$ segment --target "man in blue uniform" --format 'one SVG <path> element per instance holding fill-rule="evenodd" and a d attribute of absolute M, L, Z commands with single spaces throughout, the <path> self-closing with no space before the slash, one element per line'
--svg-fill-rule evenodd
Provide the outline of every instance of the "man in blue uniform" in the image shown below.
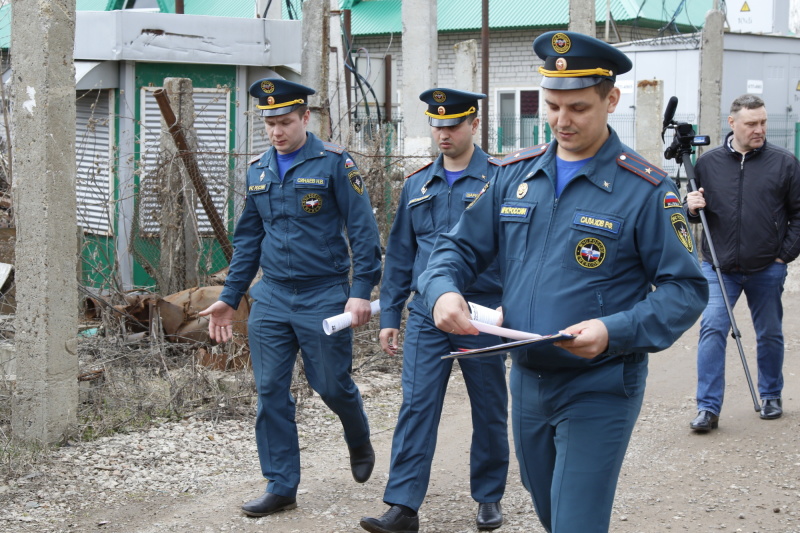
<path fill-rule="evenodd" d="M 523 483 L 531 494 L 538 517 L 547 531 L 562 533 L 607 532 L 618 475 L 643 398 L 649 353 L 667 348 L 696 321 L 707 300 L 708 290 L 674 185 L 664 172 L 643 160 L 622 143 L 606 121 L 619 102 L 620 92 L 614 85 L 615 75 L 629 71 L 632 63 L 622 52 L 596 39 L 572 32 L 548 32 L 535 39 L 534 50 L 543 61 L 541 85 L 554 142 L 512 154 L 504 159 L 501 173 L 466 212 L 453 232 L 441 236 L 420 281 L 421 291 L 439 328 L 459 334 L 475 334 L 462 293 L 496 257 L 501 264 L 505 326 L 548 335 L 560 331 L 575 335 L 573 339 L 514 353 L 510 380 L 513 437 Z"/>
<path fill-rule="evenodd" d="M 341 420 L 350 455 L 351 471 L 356 481 L 362 483 L 370 477 L 374 463 L 368 421 L 358 389 L 351 377 L 352 355 L 352 330 L 326 336 L 321 327 L 323 319 L 344 312 L 352 312 L 354 327 L 368 322 L 370 315 L 369 295 L 380 278 L 380 247 L 378 230 L 363 179 L 344 147 L 325 142 L 305 130 L 310 116 L 306 98 L 315 90 L 280 79 L 264 79 L 251 85 L 249 93 L 256 98 L 273 147 L 251 162 L 247 175 L 247 200 L 233 239 L 235 251 L 220 299 L 201 314 L 209 317 L 209 329 L 212 340 L 229 341 L 234 310 L 261 266 L 263 278 L 249 290 L 254 302 L 248 322 L 251 357 L 258 395 L 256 440 L 263 476 L 269 480 L 264 494 L 241 507 L 248 516 L 264 516 L 281 510 L 295 508 L 300 474 L 300 459 L 294 400 L 289 390 L 297 352 L 300 348 L 309 384 Z M 351 266 L 348 244 L 352 255 L 352 281 L 348 280 Z"/>
<path fill-rule="evenodd" d="M 491 335 L 459 336 L 440 331 L 432 321 L 429 310 L 417 293 L 417 278 L 425 268 L 437 236 L 453 228 L 468 205 L 478 196 L 498 167 L 490 163 L 488 155 L 472 143 L 479 126 L 477 115 L 478 103 L 486 95 L 437 87 L 422 93 L 419 98 L 428 105 L 427 114 L 434 140 L 442 153 L 435 161 L 407 177 L 388 242 L 381 294 L 381 346 L 388 355 L 395 355 L 402 312 L 410 293 L 415 292 L 409 310 L 403 349 L 403 400 L 394 434 L 389 479 L 383 499 L 391 508 L 380 518 L 365 517 L 361 521 L 362 528 L 373 533 L 415 532 L 419 529 L 418 511 L 427 491 L 444 398 L 452 367 L 452 360 L 443 361 L 440 356 L 459 348 L 475 348 L 497 344 L 501 339 Z M 471 402 L 473 429 L 470 463 L 471 493 L 478 503 L 477 526 L 482 530 L 499 528 L 503 522 L 500 501 L 504 492 L 508 469 L 507 400 L 504 357 L 499 356 L 461 360 L 460 364 Z M 495 262 L 464 293 L 468 301 L 494 309 L 501 304 L 499 268 Z"/>

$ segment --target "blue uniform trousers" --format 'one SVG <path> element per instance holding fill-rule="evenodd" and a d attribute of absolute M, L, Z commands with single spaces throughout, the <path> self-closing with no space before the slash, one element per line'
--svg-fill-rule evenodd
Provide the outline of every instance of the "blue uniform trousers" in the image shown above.
<path fill-rule="evenodd" d="M 523 484 L 530 493 L 539 519 L 547 531 L 553 533 L 588 533 L 608 531 L 616 484 L 630 437 L 643 400 L 647 371 L 646 355 L 643 361 L 625 361 L 621 358 L 589 369 L 571 369 L 535 371 L 514 363 L 509 377 L 512 400 L 512 420 L 513 436 Z"/>
<path fill-rule="evenodd" d="M 258 395 L 258 402 L 255 429 L 257 448 L 263 475 L 268 481 L 267 492 L 290 497 L 295 497 L 300 479 L 300 460 L 298 436 L 295 420 L 295 401 L 289 390 L 298 348 L 302 354 L 306 376 L 310 385 L 341 420 L 347 445 L 355 448 L 369 440 L 369 427 L 359 391 L 351 377 L 352 359 L 352 331 L 348 329 L 329 336 L 323 333 L 322 320 L 342 312 L 349 295 L 349 285 L 346 281 L 330 286 L 288 286 L 263 279 L 250 290 L 255 302 L 250 313 L 248 324 L 252 364 Z"/>
<path fill-rule="evenodd" d="M 436 328 L 427 308 L 418 300 L 409 303 L 410 310 L 405 332 L 402 380 L 403 400 L 393 438 L 389 479 L 383 499 L 388 504 L 401 504 L 418 511 L 424 500 L 430 479 L 430 474 L 444 398 L 452 367 L 453 360 L 442 360 L 441 356 L 460 348 L 475 348 L 493 345 L 502 341 L 497 337 L 484 334 L 473 336 L 450 335 Z M 479 503 L 500 501 L 504 493 L 508 469 L 509 453 L 507 426 L 507 388 L 503 355 L 459 360 L 470 400 L 473 429 L 470 453 L 470 480 L 472 497 Z"/>

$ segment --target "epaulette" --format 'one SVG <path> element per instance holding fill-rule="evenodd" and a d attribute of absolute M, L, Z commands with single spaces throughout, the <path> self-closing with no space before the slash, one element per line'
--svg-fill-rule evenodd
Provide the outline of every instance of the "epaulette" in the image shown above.
<path fill-rule="evenodd" d="M 433 161 L 431 161 L 426 164 L 405 177 L 406 180 L 412 176 L 427 168 L 428 167 L 433 164 Z"/>
<path fill-rule="evenodd" d="M 251 165 L 259 161 L 263 156 L 265 152 L 262 152 L 262 153 L 257 156 L 256 156 L 249 161 L 247 165 Z"/>
<path fill-rule="evenodd" d="M 667 177 L 667 173 L 661 169 L 649 163 L 637 155 L 632 153 L 623 152 L 616 159 L 618 165 L 644 179 L 653 185 L 659 185 L 662 180 Z"/>
<path fill-rule="evenodd" d="M 333 152 L 339 154 L 343 153 L 345 151 L 345 147 L 343 146 L 332 143 L 323 140 L 323 144 L 326 151 Z"/>
<path fill-rule="evenodd" d="M 489 156 L 488 161 L 491 164 L 497 166 L 502 166 L 502 164 L 503 158 L 493 156 Z"/>
<path fill-rule="evenodd" d="M 508 155 L 498 164 L 501 166 L 505 166 L 509 164 L 543 155 L 547 151 L 549 144 L 545 143 L 539 145 L 523 149 Z"/>

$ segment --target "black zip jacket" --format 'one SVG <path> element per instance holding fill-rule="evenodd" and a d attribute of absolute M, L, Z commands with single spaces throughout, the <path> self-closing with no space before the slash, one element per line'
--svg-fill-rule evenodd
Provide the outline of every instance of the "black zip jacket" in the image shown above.
<path fill-rule="evenodd" d="M 800 254 L 800 163 L 789 151 L 765 142 L 762 147 L 742 155 L 731 147 L 732 131 L 722 145 L 707 152 L 698 159 L 695 170 L 697 187 L 703 187 L 706 203 L 705 214 L 721 271 L 748 273 L 764 269 L 777 258 L 789 263 Z M 704 231 L 702 246 L 704 260 L 712 262 L 708 242 Z M 689 215 L 689 222 L 700 223 L 699 215 Z"/>

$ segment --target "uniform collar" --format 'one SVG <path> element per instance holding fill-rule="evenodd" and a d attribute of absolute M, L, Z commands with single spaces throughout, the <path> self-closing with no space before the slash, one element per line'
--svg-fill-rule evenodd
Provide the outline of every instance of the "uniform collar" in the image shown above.
<path fill-rule="evenodd" d="M 325 156 L 325 148 L 323 142 L 311 132 L 307 132 L 307 138 L 305 143 L 296 157 L 292 166 L 302 163 L 306 160 Z M 277 169 L 277 151 L 274 147 L 270 147 L 262 156 L 256 166 L 259 168 L 267 167 Z"/>
<path fill-rule="evenodd" d="M 591 160 L 584 166 L 580 175 L 584 177 L 600 189 L 606 192 L 612 192 L 616 174 L 616 157 L 624 150 L 621 142 L 615 131 L 609 126 L 609 137 Z M 526 176 L 525 180 L 533 178 L 540 170 L 548 176 L 555 186 L 556 176 L 556 163 L 557 141 L 553 140 L 546 153 L 542 155 L 539 169 L 533 171 Z M 613 171 L 606 170 L 613 169 Z"/>
<path fill-rule="evenodd" d="M 465 177 L 470 177 L 482 180 L 484 183 L 490 179 L 488 156 L 479 146 L 473 144 L 474 150 L 468 166 L 463 171 L 461 177 L 455 181 L 459 181 Z M 429 179 L 428 179 L 423 187 L 428 188 L 433 181 L 437 177 L 446 183 L 447 182 L 443 162 L 443 156 L 441 153 L 433 163 Z"/>

